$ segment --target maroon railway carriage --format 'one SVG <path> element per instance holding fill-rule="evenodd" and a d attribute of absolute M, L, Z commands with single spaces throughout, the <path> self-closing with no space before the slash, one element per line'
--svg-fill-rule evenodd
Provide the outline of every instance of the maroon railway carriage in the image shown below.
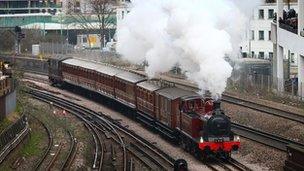
<path fill-rule="evenodd" d="M 95 70 L 97 67 L 95 64 L 79 60 L 73 59 L 68 59 L 63 61 L 61 65 L 63 81 L 65 81 L 71 84 L 83 87 L 84 88 L 95 91 L 96 89 L 96 85 L 95 78 L 97 78 L 97 75 Z"/>
<path fill-rule="evenodd" d="M 178 116 L 180 112 L 180 104 L 182 100 L 182 97 L 186 96 L 197 95 L 197 94 L 191 91 L 184 90 L 176 87 L 171 87 L 173 88 L 164 88 L 156 91 L 156 120 L 157 120 L 156 124 L 156 128 L 167 136 L 171 138 L 170 139 L 174 140 L 176 136 L 176 132 L 175 129 L 177 126 L 178 120 Z"/>
<path fill-rule="evenodd" d="M 156 117 L 156 104 L 155 106 L 156 99 L 156 95 L 155 91 L 161 89 L 161 86 L 157 84 L 150 80 L 151 81 L 145 81 L 137 84 L 136 92 L 137 96 L 137 101 L 138 119 L 140 120 L 152 128 L 154 128 L 155 125 L 154 124 Z"/>
<path fill-rule="evenodd" d="M 107 66 L 106 66 L 100 65 L 102 66 L 98 66 L 97 70 L 96 87 L 96 91 L 103 95 L 108 96 L 106 97 L 114 98 L 115 96 L 115 88 L 114 90 L 115 84 L 115 80 L 114 76 L 119 73 L 124 71 L 118 69 Z"/>
<path fill-rule="evenodd" d="M 136 109 L 136 84 L 138 83 L 146 80 L 146 78 L 137 74 L 126 71 L 124 71 L 115 75 L 115 96 L 116 100 L 132 108 L 132 109 Z"/>
<path fill-rule="evenodd" d="M 114 68 L 101 64 L 95 64 L 91 62 L 79 60 L 77 59 L 67 59 L 62 62 L 61 66 L 62 70 L 62 74 L 63 80 L 71 84 L 83 87 L 99 93 L 108 97 L 113 98 L 114 96 L 114 86 L 115 82 L 114 75 L 124 71 Z"/>

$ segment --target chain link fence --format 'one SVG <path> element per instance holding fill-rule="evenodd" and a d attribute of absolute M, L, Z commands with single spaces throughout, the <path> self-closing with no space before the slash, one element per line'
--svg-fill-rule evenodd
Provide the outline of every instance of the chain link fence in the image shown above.
<path fill-rule="evenodd" d="M 297 78 L 287 80 L 283 79 L 277 79 L 279 78 L 273 79 L 272 75 L 252 74 L 238 75 L 237 73 L 233 73 L 231 78 L 228 79 L 228 90 L 236 90 L 253 94 L 264 95 L 272 95 L 274 94 L 282 98 L 287 98 L 298 101 L 303 101 L 304 99 L 304 82 L 299 83 Z M 281 91 L 278 90 L 280 89 L 278 85 L 282 85 Z"/>
<path fill-rule="evenodd" d="M 39 42 L 40 48 L 40 53 L 43 54 L 47 54 L 51 55 L 58 54 L 70 54 L 74 52 L 74 46 L 70 44 L 66 43 L 51 43 L 41 42 L 40 44 Z"/>

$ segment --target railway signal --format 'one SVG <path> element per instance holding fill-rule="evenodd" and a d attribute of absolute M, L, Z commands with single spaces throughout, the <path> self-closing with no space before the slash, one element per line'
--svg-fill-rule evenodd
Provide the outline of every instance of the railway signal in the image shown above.
<path fill-rule="evenodd" d="M 21 53 L 20 41 L 25 38 L 25 35 L 26 34 L 22 33 L 22 28 L 19 26 L 15 26 L 14 30 L 15 32 L 15 54 L 17 55 Z"/>
<path fill-rule="evenodd" d="M 22 32 L 22 31 L 21 27 L 17 26 L 15 26 L 15 32 L 18 33 Z"/>
<path fill-rule="evenodd" d="M 18 34 L 18 39 L 20 40 L 25 38 L 25 34 L 20 32 Z"/>

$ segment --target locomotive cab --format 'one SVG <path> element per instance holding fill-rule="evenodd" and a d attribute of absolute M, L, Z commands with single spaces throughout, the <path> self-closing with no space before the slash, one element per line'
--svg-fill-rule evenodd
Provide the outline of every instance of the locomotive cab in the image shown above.
<path fill-rule="evenodd" d="M 198 141 L 201 136 L 201 131 L 203 128 L 203 123 L 201 119 L 201 116 L 206 113 L 205 104 L 205 100 L 204 98 L 203 100 L 201 96 L 187 96 L 189 97 L 184 97 L 181 99 L 180 108 L 180 129 L 185 132 L 192 137 L 197 141 Z M 208 110 L 207 113 L 209 112 Z"/>
<path fill-rule="evenodd" d="M 192 98 L 190 99 L 184 99 L 181 104 L 181 112 L 188 113 L 197 113 L 199 114 L 204 112 L 204 109 L 202 103 L 204 102 L 200 99 L 196 98 Z"/>

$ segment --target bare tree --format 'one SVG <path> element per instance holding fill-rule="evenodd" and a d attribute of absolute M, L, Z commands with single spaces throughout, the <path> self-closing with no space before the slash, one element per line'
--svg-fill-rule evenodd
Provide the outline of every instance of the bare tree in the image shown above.
<path fill-rule="evenodd" d="M 104 47 L 105 41 L 106 36 L 109 29 L 114 27 L 116 20 L 115 9 L 118 4 L 117 0 L 87 0 L 85 5 L 87 5 L 87 8 L 83 8 L 81 3 L 73 3 L 74 7 L 71 14 L 72 18 L 76 21 L 77 25 L 83 28 L 88 33 L 93 32 L 98 29 L 98 33 L 100 40 L 101 44 L 101 48 Z"/>

